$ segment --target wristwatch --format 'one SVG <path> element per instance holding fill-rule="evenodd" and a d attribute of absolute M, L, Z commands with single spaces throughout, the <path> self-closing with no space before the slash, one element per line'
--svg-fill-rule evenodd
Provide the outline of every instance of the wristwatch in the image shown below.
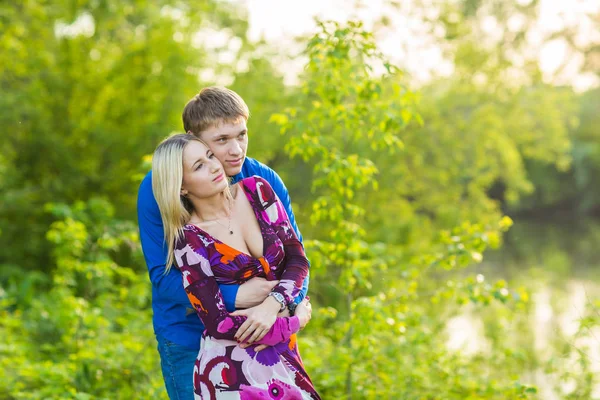
<path fill-rule="evenodd" d="M 270 292 L 268 296 L 270 296 L 274 298 L 277 302 L 281 304 L 281 306 L 279 312 L 282 312 L 288 306 L 284 297 L 281 293 L 272 291 L 273 292 Z"/>
<path fill-rule="evenodd" d="M 294 316 L 295 315 L 295 311 L 298 303 L 292 302 L 290 303 L 289 303 L 287 307 L 289 311 L 290 316 Z"/>

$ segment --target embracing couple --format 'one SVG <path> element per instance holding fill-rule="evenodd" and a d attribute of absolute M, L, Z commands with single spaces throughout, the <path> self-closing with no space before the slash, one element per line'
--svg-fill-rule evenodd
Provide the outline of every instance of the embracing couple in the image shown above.
<path fill-rule="evenodd" d="M 226 88 L 210 87 L 204 89 L 187 103 L 183 112 L 183 126 L 187 133 L 170 136 L 158 146 L 153 156 L 152 168 L 141 184 L 138 195 L 138 219 L 142 246 L 152 284 L 153 321 L 164 380 L 170 399 L 320 399 L 302 363 L 296 343 L 296 334 L 311 318 L 311 306 L 307 297 L 309 263 L 305 255 L 301 236 L 295 221 L 288 192 L 280 178 L 272 169 L 246 156 L 248 144 L 247 122 L 249 115 L 248 107 L 240 96 Z"/>

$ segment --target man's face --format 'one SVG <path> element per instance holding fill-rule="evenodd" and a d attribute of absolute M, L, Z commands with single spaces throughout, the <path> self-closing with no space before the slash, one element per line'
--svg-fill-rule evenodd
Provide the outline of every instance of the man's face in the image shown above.
<path fill-rule="evenodd" d="M 202 131 L 198 136 L 206 142 L 216 157 L 222 164 L 227 176 L 234 176 L 240 172 L 245 159 L 248 145 L 248 140 L 246 122 L 242 117 L 237 123 L 228 123 Z"/>

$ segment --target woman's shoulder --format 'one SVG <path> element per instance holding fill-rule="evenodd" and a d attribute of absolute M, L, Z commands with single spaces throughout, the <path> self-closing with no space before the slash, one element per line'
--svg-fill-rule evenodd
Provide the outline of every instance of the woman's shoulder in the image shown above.
<path fill-rule="evenodd" d="M 279 203 L 278 197 L 267 180 L 259 176 L 253 176 L 244 179 L 242 184 L 247 197 L 253 208 L 262 212 L 267 212 L 269 221 L 274 221 L 274 215 L 277 211 L 277 203 Z"/>
<path fill-rule="evenodd" d="M 191 224 L 187 224 L 183 226 L 183 227 L 176 246 L 177 249 L 182 249 L 189 246 L 191 248 L 196 252 L 204 250 L 208 247 L 211 242 L 211 240 L 204 231 L 195 225 Z"/>
<path fill-rule="evenodd" d="M 187 278 L 187 285 L 194 281 L 199 279 L 203 276 L 212 276 L 212 271 L 210 265 L 207 240 L 202 231 L 193 225 L 188 224 L 183 227 L 182 233 L 174 252 L 176 265 L 184 274 Z"/>
<path fill-rule="evenodd" d="M 273 190 L 271 186 L 267 180 L 258 175 L 254 175 L 249 177 L 242 179 L 239 183 L 246 188 L 253 190 L 251 191 L 256 191 L 264 188 L 272 192 Z"/>
<path fill-rule="evenodd" d="M 268 181 L 262 177 L 258 175 L 254 175 L 247 177 L 240 180 L 240 183 L 242 183 L 246 185 L 249 184 L 255 184 L 258 182 L 262 182 L 268 184 Z"/>

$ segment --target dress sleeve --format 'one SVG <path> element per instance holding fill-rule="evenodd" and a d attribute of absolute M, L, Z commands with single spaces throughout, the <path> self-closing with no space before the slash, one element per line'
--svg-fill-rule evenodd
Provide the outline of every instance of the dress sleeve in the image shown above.
<path fill-rule="evenodd" d="M 291 203 L 289 192 L 280 176 L 274 170 L 259 162 L 256 162 L 256 174 L 268 182 L 285 209 L 290 223 L 301 243 L 303 243 L 302 235 L 297 225 Z M 295 298 L 294 303 L 299 304 L 305 297 L 308 290 L 310 274 L 310 268 L 304 280 L 302 289 Z M 310 266 L 310 259 L 309 261 L 309 268 Z"/>
<path fill-rule="evenodd" d="M 248 317 L 242 316 L 231 316 L 225 307 L 222 295 L 211 268 L 206 247 L 198 235 L 190 231 L 185 231 L 185 237 L 179 242 L 175 251 L 176 264 L 183 274 L 183 286 L 192 305 L 198 314 L 210 336 L 219 339 L 235 340 L 234 336 L 238 329 Z M 264 337 L 255 343 L 273 345 L 287 340 L 300 329 L 299 317 L 278 317 L 275 323 Z"/>
<path fill-rule="evenodd" d="M 298 238 L 290 222 L 284 206 L 267 181 L 255 175 L 256 191 L 262 207 L 261 210 L 266 221 L 271 224 L 275 232 L 283 243 L 285 254 L 284 267 L 279 284 L 272 290 L 282 294 L 288 304 L 294 301 L 303 288 L 303 284 L 309 269 L 309 263 L 304 251 L 302 244 Z"/>

